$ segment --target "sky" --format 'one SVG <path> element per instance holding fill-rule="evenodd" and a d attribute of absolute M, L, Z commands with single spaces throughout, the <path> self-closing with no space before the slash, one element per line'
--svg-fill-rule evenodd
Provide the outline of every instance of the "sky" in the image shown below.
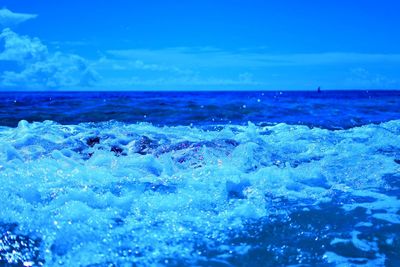
<path fill-rule="evenodd" d="M 32 90 L 36 91 L 97 90 L 169 90 L 314 90 L 319 86 L 324 89 L 400 89 L 400 0 L 337 0 L 333 1 L 317 0 L 282 0 L 278 1 L 258 0 L 150 0 L 143 1 L 115 0 L 79 1 L 75 0 L 0 0 L 0 91 Z"/>

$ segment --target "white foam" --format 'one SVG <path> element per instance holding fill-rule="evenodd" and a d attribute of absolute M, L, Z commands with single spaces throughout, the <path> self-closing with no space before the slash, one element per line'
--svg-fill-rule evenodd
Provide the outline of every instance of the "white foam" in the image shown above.
<path fill-rule="evenodd" d="M 377 125 L 370 125 L 348 130 L 336 131 L 281 124 L 261 128 L 251 123 L 247 126 L 226 126 L 220 131 L 207 131 L 192 127 L 156 127 L 145 123 L 128 125 L 116 122 L 64 126 L 53 122 L 31 123 L 21 121 L 16 128 L 0 127 L 0 191 L 3 192 L 0 203 L 0 218 L 3 223 L 19 223 L 19 232 L 40 237 L 43 241 L 43 249 L 46 262 L 55 265 L 61 262 L 66 265 L 79 263 L 83 265 L 110 262 L 123 258 L 133 262 L 152 264 L 164 258 L 202 258 L 194 244 L 212 247 L 223 244 L 229 237 L 228 232 L 240 232 L 248 222 L 268 217 L 272 209 L 278 209 L 270 199 L 279 197 L 294 201 L 299 205 L 329 203 L 337 190 L 355 196 L 367 196 L 373 198 L 374 202 L 349 204 L 344 207 L 349 211 L 362 206 L 372 211 L 376 209 L 387 211 L 372 215 L 378 219 L 398 224 L 399 199 L 377 192 L 385 183 L 382 178 L 385 174 L 398 172 L 399 168 L 391 156 L 376 152 L 387 148 L 400 150 L 400 120 Z M 149 148 L 147 156 L 137 153 L 141 136 L 146 136 L 158 144 L 156 148 Z M 352 242 L 362 250 L 375 249 L 359 239 L 354 234 Z M 97 135 L 101 142 L 90 147 L 85 144 L 87 139 Z M 122 148 L 126 156 L 118 156 L 110 150 L 113 145 Z M 328 253 L 327 257 L 335 263 L 342 261 Z M 235 185 L 230 193 L 229 183 Z"/>

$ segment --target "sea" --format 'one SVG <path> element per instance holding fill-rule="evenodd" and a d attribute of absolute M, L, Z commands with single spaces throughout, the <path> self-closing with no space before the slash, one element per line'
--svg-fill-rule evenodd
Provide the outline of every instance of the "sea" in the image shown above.
<path fill-rule="evenodd" d="M 0 92 L 0 266 L 321 266 L 400 266 L 400 91 L 311 91 L 235 92 Z"/>

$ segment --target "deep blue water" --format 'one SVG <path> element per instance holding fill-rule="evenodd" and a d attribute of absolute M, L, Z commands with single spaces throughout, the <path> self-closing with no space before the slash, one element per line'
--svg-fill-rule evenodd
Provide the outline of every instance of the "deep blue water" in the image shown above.
<path fill-rule="evenodd" d="M 326 91 L 320 92 L 106 92 L 0 93 L 0 266 L 351 266 L 400 266 L 400 91 Z"/>
<path fill-rule="evenodd" d="M 392 120 L 400 118 L 400 91 L 325 91 L 321 93 L 311 92 L 278 92 L 126 92 L 76 92 L 0 93 L 0 125 L 16 126 L 19 120 L 35 121 L 52 120 L 64 124 L 75 124 L 83 122 L 98 122 L 112 120 L 130 123 L 143 122 L 150 122 L 156 125 L 196 125 L 225 124 L 229 123 L 243 125 L 250 121 L 254 123 L 278 123 L 301 124 L 331 129 L 344 129 L 367 124 Z"/>

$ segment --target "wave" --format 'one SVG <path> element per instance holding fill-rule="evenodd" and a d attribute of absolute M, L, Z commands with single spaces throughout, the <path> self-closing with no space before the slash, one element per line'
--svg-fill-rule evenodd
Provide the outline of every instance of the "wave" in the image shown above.
<path fill-rule="evenodd" d="M 27 262 L 32 264 L 101 266 L 110 263 L 122 265 L 128 262 L 140 265 L 158 264 L 239 265 L 244 260 L 258 264 L 252 256 L 255 252 L 259 260 L 273 264 L 316 263 L 381 263 L 399 256 L 390 252 L 400 248 L 400 241 L 395 234 L 400 224 L 399 176 L 400 150 L 400 119 L 379 124 L 372 124 L 345 130 L 332 130 L 285 124 L 258 126 L 250 123 L 246 126 L 232 125 L 193 127 L 187 126 L 159 127 L 146 123 L 128 124 L 115 121 L 64 125 L 51 121 L 29 123 L 21 120 L 16 128 L 0 127 L 0 191 L 3 192 L 0 203 L 0 227 L 3 231 L 2 243 L 8 242 L 9 247 L 19 246 L 12 259 L 7 258 L 11 250 L 0 246 L 0 262 Z M 348 256 L 343 248 L 350 246 L 353 252 Z M 381 236 L 370 230 L 375 228 L 381 230 Z M 277 255 L 297 255 L 277 259 Z M 335 218 L 335 214 L 347 220 L 341 221 Z M 21 242 L 30 245 L 20 249 Z"/>

